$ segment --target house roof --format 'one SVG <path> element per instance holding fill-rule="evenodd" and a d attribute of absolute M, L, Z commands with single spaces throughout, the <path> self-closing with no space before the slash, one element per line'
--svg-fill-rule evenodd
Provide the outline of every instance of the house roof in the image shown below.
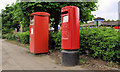
<path fill-rule="evenodd" d="M 104 18 L 98 17 L 93 20 L 106 20 Z"/>
<path fill-rule="evenodd" d="M 95 26 L 94 22 L 91 22 L 87 24 L 79 25 L 83 27 L 84 26 Z"/>
<path fill-rule="evenodd" d="M 109 21 L 111 22 L 104 21 L 103 24 L 106 25 L 120 25 L 120 22 L 118 21 Z"/>
<path fill-rule="evenodd" d="M 109 26 L 114 26 L 119 25 L 120 27 L 120 21 L 114 21 L 106 22 L 108 21 L 104 21 L 100 24 L 102 25 Z M 87 24 L 80 25 L 81 27 L 86 26 L 95 26 L 94 22 L 91 22 Z"/>

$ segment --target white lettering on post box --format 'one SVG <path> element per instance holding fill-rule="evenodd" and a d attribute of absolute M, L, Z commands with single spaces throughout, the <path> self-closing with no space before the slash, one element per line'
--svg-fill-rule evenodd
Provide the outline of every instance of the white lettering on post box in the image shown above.
<path fill-rule="evenodd" d="M 63 17 L 63 23 L 66 22 L 68 22 L 68 15 L 64 16 Z"/>
<path fill-rule="evenodd" d="M 31 28 L 31 34 L 33 34 L 33 28 Z"/>

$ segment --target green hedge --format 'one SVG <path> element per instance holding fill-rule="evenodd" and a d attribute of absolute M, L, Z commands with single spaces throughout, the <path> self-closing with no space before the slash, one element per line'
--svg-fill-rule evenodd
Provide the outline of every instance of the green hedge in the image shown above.
<path fill-rule="evenodd" d="M 5 38 L 9 40 L 15 40 L 21 43 L 25 44 L 29 44 L 29 31 L 25 31 L 27 32 L 19 32 L 14 34 L 10 33 L 10 34 L 3 35 L 3 38 Z"/>
<path fill-rule="evenodd" d="M 49 49 L 61 50 L 61 32 L 53 33 L 55 32 L 49 32 Z"/>
<path fill-rule="evenodd" d="M 103 27 L 105 28 L 86 28 L 81 30 L 80 33 L 80 52 L 84 53 L 87 49 L 89 51 L 89 55 L 90 54 L 95 58 L 100 58 L 107 61 L 120 61 L 120 32 L 115 31 L 115 29 L 113 28 L 107 28 Z"/>
<path fill-rule="evenodd" d="M 86 50 L 89 51 L 89 55 L 91 55 L 95 58 L 100 58 L 107 61 L 118 61 L 119 63 L 120 59 L 120 32 L 115 31 L 115 29 L 113 28 L 107 28 L 103 27 L 105 28 L 85 28 L 83 29 L 82 27 L 82 30 L 80 30 L 80 54 L 82 54 L 86 53 Z M 49 36 L 49 48 L 61 50 L 61 32 L 55 33 L 51 33 L 50 31 Z"/>
<path fill-rule="evenodd" d="M 104 28 L 82 28 L 82 30 L 80 30 L 80 54 L 82 54 L 86 53 L 86 50 L 89 51 L 89 55 L 91 55 L 95 58 L 100 58 L 107 61 L 118 61 L 119 63 L 120 59 L 120 32 L 115 31 L 115 29 L 113 28 L 108 28 L 102 27 Z M 49 49 L 52 50 L 52 49 L 57 50 L 62 50 L 61 47 L 61 32 L 56 33 L 52 32 L 49 32 Z M 25 32 L 13 34 L 4 35 L 4 38 L 6 38 L 10 40 L 15 40 L 22 43 L 27 44 L 29 44 L 29 31 Z"/>
<path fill-rule="evenodd" d="M 20 42 L 26 44 L 30 43 L 29 42 L 29 31 L 27 32 L 20 33 L 19 37 L 20 35 Z"/>

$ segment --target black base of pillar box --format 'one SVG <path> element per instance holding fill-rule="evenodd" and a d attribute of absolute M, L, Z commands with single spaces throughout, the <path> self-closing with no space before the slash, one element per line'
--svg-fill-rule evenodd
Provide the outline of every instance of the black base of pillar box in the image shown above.
<path fill-rule="evenodd" d="M 63 50 L 61 51 L 62 55 L 62 65 L 67 66 L 74 66 L 79 64 L 79 51 L 69 51 Z"/>

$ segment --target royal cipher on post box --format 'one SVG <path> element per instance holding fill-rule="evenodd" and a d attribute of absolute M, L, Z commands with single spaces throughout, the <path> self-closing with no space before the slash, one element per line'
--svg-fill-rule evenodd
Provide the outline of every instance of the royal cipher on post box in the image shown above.
<path fill-rule="evenodd" d="M 65 6 L 67 7 L 63 7 L 61 10 L 61 19 L 62 29 L 61 30 L 62 34 L 61 32 L 62 36 L 61 38 L 62 40 L 62 46 L 61 44 L 62 49 L 67 50 L 75 50 L 79 49 L 79 8 L 75 6 Z"/>
<path fill-rule="evenodd" d="M 34 12 L 36 13 L 32 13 L 30 16 L 30 52 L 37 54 L 40 53 L 47 53 L 49 49 L 48 46 L 49 31 L 49 18 L 50 14 L 45 12 Z"/>

